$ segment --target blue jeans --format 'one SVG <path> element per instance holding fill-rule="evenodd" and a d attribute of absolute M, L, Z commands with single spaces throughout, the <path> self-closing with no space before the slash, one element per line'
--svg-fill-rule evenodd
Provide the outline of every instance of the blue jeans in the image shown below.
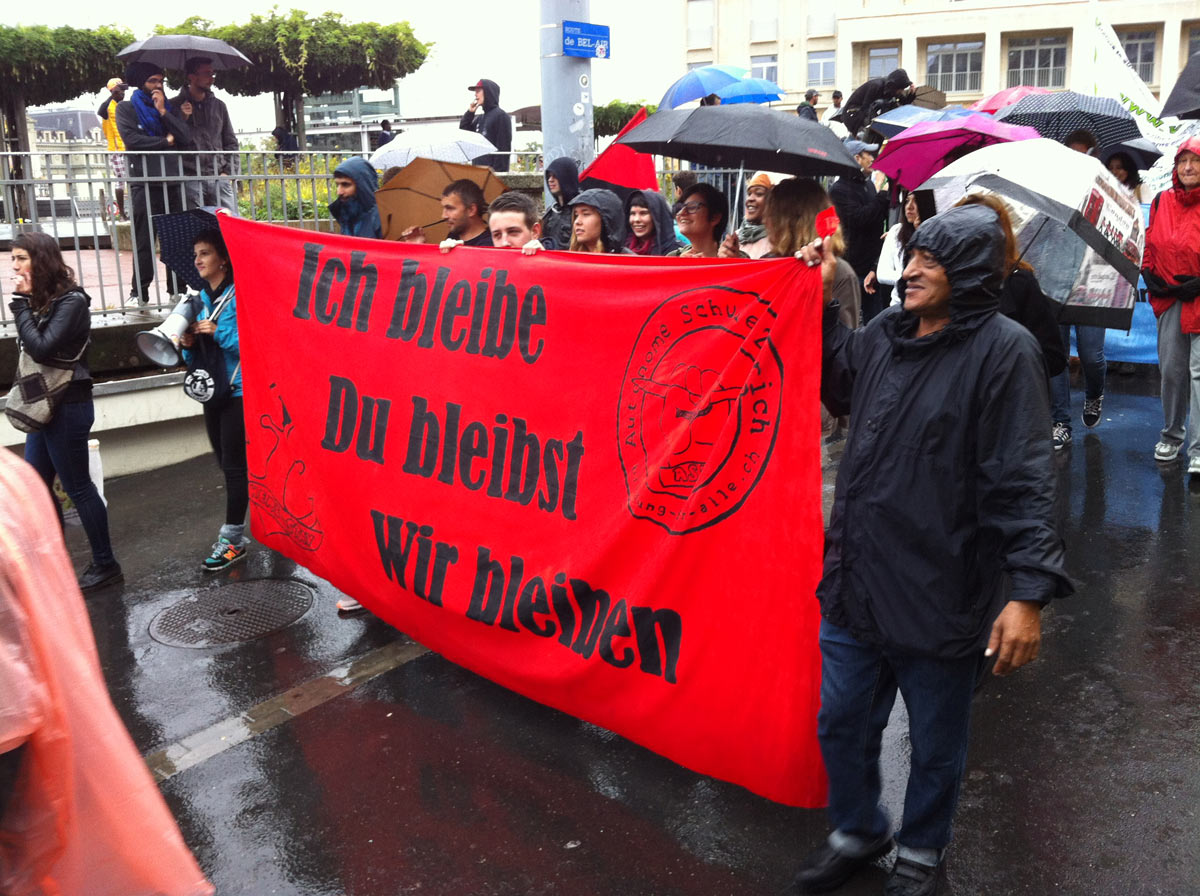
<path fill-rule="evenodd" d="M 89 401 L 65 402 L 59 405 L 48 425 L 40 431 L 26 436 L 24 458 L 37 472 L 50 489 L 57 474 L 66 493 L 75 505 L 91 548 L 94 566 L 108 566 L 115 562 L 110 540 L 107 511 L 95 485 L 90 479 L 87 441 L 94 418 L 94 404 Z M 61 510 L 56 499 L 54 505 L 61 518 Z"/>
<path fill-rule="evenodd" d="M 1086 399 L 1093 400 L 1103 397 L 1106 377 L 1106 360 L 1104 354 L 1104 341 L 1106 330 L 1102 327 L 1075 325 L 1077 353 L 1083 373 Z M 1050 380 L 1052 421 L 1070 426 L 1070 371 L 1069 366 Z M 1061 332 L 1064 346 L 1070 347 L 1070 325 L 1061 325 Z"/>
<path fill-rule="evenodd" d="M 887 834 L 891 824 L 881 805 L 880 752 L 882 735 L 899 688 L 908 711 L 912 755 L 901 826 L 896 838 L 901 846 L 916 850 L 942 850 L 948 845 L 966 759 L 972 694 L 983 662 L 982 654 L 961 659 L 944 659 L 896 654 L 858 641 L 847 630 L 822 620 L 820 632 L 822 659 L 821 707 L 818 718 L 818 735 L 829 778 L 829 814 L 836 831 L 873 841 Z"/>

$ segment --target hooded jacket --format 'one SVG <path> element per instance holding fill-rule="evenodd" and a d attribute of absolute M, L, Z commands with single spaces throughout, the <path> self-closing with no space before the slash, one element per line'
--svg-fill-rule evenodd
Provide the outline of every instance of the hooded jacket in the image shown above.
<path fill-rule="evenodd" d="M 338 221 L 342 234 L 373 238 L 381 238 L 381 225 L 375 197 L 378 179 L 375 169 L 363 158 L 355 157 L 345 161 L 335 169 L 334 176 L 347 177 L 355 183 L 356 195 L 348 200 L 337 199 L 329 204 L 329 212 Z"/>
<path fill-rule="evenodd" d="M 882 238 L 885 232 L 888 206 L 888 195 L 877 191 L 868 173 L 861 170 L 842 176 L 830 187 L 829 194 L 841 222 L 847 245 L 844 255 L 861 280 L 877 267 L 882 247 Z"/>
<path fill-rule="evenodd" d="M 640 197 L 651 213 L 654 229 L 650 237 L 652 244 L 647 252 L 636 253 L 633 244 L 637 239 L 630 230 L 624 245 L 636 254 L 643 254 L 654 256 L 665 256 L 670 252 L 682 247 L 675 235 L 673 218 L 670 207 L 663 196 L 657 192 L 635 190 L 628 195 L 623 204 L 623 220 L 627 226 L 634 197 Z"/>
<path fill-rule="evenodd" d="M 927 251 L 945 268 L 951 285 L 950 323 L 937 333 L 916 339 L 918 319 L 898 305 L 887 309 L 864 328 L 853 332 L 838 324 L 836 304 L 825 309 L 821 397 L 833 414 L 853 413 L 838 475 L 819 596 L 824 618 L 851 631 L 857 639 L 900 653 L 945 658 L 962 658 L 985 648 L 991 625 L 1008 599 L 1048 602 L 1073 590 L 1063 566 L 1063 548 L 1053 524 L 1055 482 L 1051 462 L 1049 400 L 1041 350 L 1027 329 L 997 312 L 1005 238 L 994 213 L 971 205 L 950 210 L 920 225 L 909 246 Z"/>
<path fill-rule="evenodd" d="M 552 239 L 556 248 L 565 250 L 569 245 L 572 232 L 572 216 L 567 210 L 570 202 L 579 192 L 579 170 L 576 161 L 568 156 L 555 159 L 546 166 L 545 176 L 553 175 L 559 183 L 560 197 L 555 197 L 554 205 L 548 206 L 542 218 L 542 236 Z"/>
<path fill-rule="evenodd" d="M 1154 276 L 1146 278 L 1150 300 L 1156 316 L 1160 316 L 1180 297 L 1164 293 L 1151 279 L 1158 278 L 1169 287 L 1179 284 L 1184 278 L 1200 276 L 1200 187 L 1185 191 L 1176 170 L 1172 170 L 1172 186 L 1159 194 L 1151 204 L 1143 258 L 1143 270 Z M 1200 333 L 1200 308 L 1196 299 L 1185 300 L 1180 312 L 1180 325 L 1184 333 Z M 1200 155 L 1200 137 L 1191 137 L 1184 141 L 1176 152 L 1175 164 L 1186 150 Z"/>
<path fill-rule="evenodd" d="M 876 116 L 899 106 L 913 102 L 915 94 L 907 94 L 901 97 L 895 97 L 896 92 L 911 85 L 911 80 L 904 69 L 897 68 L 884 77 L 873 78 L 865 82 L 856 89 L 844 103 L 843 111 L 831 120 L 840 120 L 850 133 L 852 137 L 857 135 L 862 128 L 869 125 Z"/>
<path fill-rule="evenodd" d="M 482 88 L 484 95 L 482 111 L 466 111 L 460 121 L 460 129 L 476 131 L 481 134 L 501 152 L 477 157 L 474 163 L 481 166 L 485 165 L 498 172 L 507 172 L 509 168 L 509 153 L 512 141 L 512 122 L 508 115 L 498 104 L 500 89 L 496 83 L 487 79 L 481 79 L 478 83 Z"/>
<path fill-rule="evenodd" d="M 602 220 L 601 237 L 606 253 L 624 253 L 625 231 L 622 203 L 619 197 L 611 191 L 603 188 L 594 188 L 580 192 L 570 201 L 569 206 L 588 205 L 598 210 Z"/>

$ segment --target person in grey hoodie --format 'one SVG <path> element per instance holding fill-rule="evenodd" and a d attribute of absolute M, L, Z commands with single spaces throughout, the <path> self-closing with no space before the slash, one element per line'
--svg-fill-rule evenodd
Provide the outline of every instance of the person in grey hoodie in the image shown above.
<path fill-rule="evenodd" d="M 512 122 L 508 115 L 498 104 L 500 89 L 496 82 L 486 79 L 482 79 L 467 88 L 476 94 L 460 121 L 460 129 L 478 132 L 493 144 L 500 152 L 477 157 L 475 164 L 488 167 L 497 172 L 507 172 L 509 168 L 509 154 L 512 142 Z"/>
<path fill-rule="evenodd" d="M 378 179 L 375 169 L 362 157 L 354 157 L 345 161 L 334 170 L 334 177 L 338 198 L 328 206 L 330 213 L 338 223 L 342 233 L 346 235 L 378 238 L 382 236 L 381 225 L 375 197 Z"/>
<path fill-rule="evenodd" d="M 625 224 L 621 200 L 614 192 L 602 188 L 583 190 L 569 202 L 573 217 L 573 231 L 569 247 L 569 251 L 600 253 L 631 253 L 624 248 L 625 234 Z"/>

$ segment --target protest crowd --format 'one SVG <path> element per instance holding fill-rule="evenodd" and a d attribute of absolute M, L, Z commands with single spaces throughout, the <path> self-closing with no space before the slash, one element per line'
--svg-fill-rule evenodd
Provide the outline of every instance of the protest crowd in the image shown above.
<path fill-rule="evenodd" d="M 443 184 L 435 222 L 406 217 L 395 188 L 408 165 L 382 162 L 404 142 L 386 121 L 375 156 L 347 158 L 333 171 L 330 214 L 344 236 L 437 246 L 447 256 L 489 246 L 552 260 L 564 253 L 671 258 L 677 266 L 765 262 L 802 267 L 820 279 L 822 441 L 842 453 L 820 584 L 821 709 L 816 725 L 829 781 L 830 837 L 800 864 L 793 886 L 800 893 L 835 891 L 866 866 L 895 853 L 884 892 L 896 896 L 935 894 L 966 763 L 971 700 L 983 674 L 1007 675 L 1038 656 L 1042 607 L 1073 592 L 1054 518 L 1053 457 L 1069 450 L 1077 425 L 1093 431 L 1104 422 L 1106 331 L 1127 328 L 1136 301 L 1148 300 L 1156 318 L 1163 426 L 1147 438 L 1145 461 L 1165 465 L 1186 457 L 1186 475 L 1200 477 L 1200 138 L 1189 135 L 1168 151 L 1170 186 L 1151 196 L 1141 181 L 1147 162 L 1104 117 L 1040 115 L 1041 90 L 998 109 L 937 118 L 902 68 L 861 84 L 820 112 L 820 93 L 810 89 L 796 112 L 754 107 L 761 115 L 788 117 L 796 140 L 834 140 L 839 169 L 744 170 L 731 191 L 698 159 L 660 179 L 600 180 L 569 156 L 545 160 L 543 201 L 517 189 L 485 194 L 487 176 L 508 172 L 513 130 L 497 81 L 478 79 L 459 125 L 486 145 L 466 174 Z M 213 573 L 247 557 L 249 493 L 239 323 L 234 265 L 216 209 L 237 213 L 236 141 L 226 106 L 213 92 L 213 60 L 192 57 L 179 95 L 168 97 L 161 64 L 137 60 L 109 82 L 100 110 L 116 176 L 140 175 L 117 199 L 137 234 L 133 295 L 142 298 L 155 275 L 156 217 L 204 210 L 185 239 L 192 271 L 170 271 L 184 324 L 175 340 L 225 485 L 226 515 L 210 551 L 196 562 Z M 89 475 L 87 442 L 95 416 L 88 363 L 89 299 L 51 236 L 27 233 L 13 240 L 11 308 L 21 344 L 21 367 L 5 413 L 28 434 L 23 454 L 34 474 L 0 463 L 1 505 L 0 645 L 53 640 L 43 625 L 39 578 L 70 579 L 61 550 L 38 543 L 22 513 L 50 514 L 46 491 L 57 476 L 79 514 L 93 557 L 76 582 L 86 595 L 124 580 L 104 505 Z M 87 731 L 38 731 L 38 707 L 0 711 L 0 813 L 5 825 L 0 891 L 33 894 L 27 880 L 60 875 L 70 889 L 87 857 L 69 849 L 56 870 L 27 838 L 58 836 L 46 826 L 47 782 L 21 776 L 21 762 L 104 763 L 98 744 L 60 753 L 62 737 L 85 738 Z M 913 755 L 902 818 L 895 822 L 880 808 L 880 738 L 898 692 L 908 708 Z M 1053 213 L 1065 200 L 1038 193 L 1042 180 L 1006 186 L 987 154 L 1025 143 L 1066 181 L 1083 183 L 1073 217 Z M 165 835 L 162 876 L 145 885 L 172 894 L 210 892 L 179 841 Z M 119 836 L 136 839 L 138 825 L 162 810 L 148 778 L 130 770 L 128 787 L 146 807 Z M 692 98 L 712 121 L 741 109 L 706 91 Z M 8 694 L 30 672 L 0 651 L 0 681 Z M 180 171 L 190 176 L 186 194 L 154 187 Z M 639 128 L 655 123 L 652 115 L 612 147 L 637 152 Z M 292 134 L 276 129 L 280 154 L 301 152 Z M 119 735 L 109 742 L 123 769 L 131 748 Z M 19 401 L 21 383 L 40 377 L 46 388 Z M 928 111 L 893 130 L 888 116 Z M 361 602 L 345 597 L 339 612 L 366 612 Z M 185 290 L 184 275 L 198 274 L 200 286 Z M 86 627 L 76 606 L 60 611 Z"/>

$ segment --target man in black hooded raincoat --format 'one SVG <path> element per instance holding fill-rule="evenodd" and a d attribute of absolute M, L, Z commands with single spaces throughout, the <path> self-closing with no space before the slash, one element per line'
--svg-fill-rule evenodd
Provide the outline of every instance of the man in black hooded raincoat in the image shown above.
<path fill-rule="evenodd" d="M 499 107 L 500 89 L 496 82 L 481 78 L 477 83 L 467 88 L 476 94 L 460 121 L 460 129 L 477 131 L 498 148 L 499 153 L 483 155 L 475 159 L 474 164 L 488 167 L 497 172 L 507 172 L 509 168 L 509 156 L 512 140 L 512 122 L 507 113 Z"/>
<path fill-rule="evenodd" d="M 896 834 L 899 855 L 885 892 L 897 896 L 926 896 L 935 892 L 965 765 L 972 692 L 987 657 L 996 656 L 995 674 L 1004 675 L 1037 656 L 1041 609 L 1050 599 L 1070 593 L 1061 543 L 1053 524 L 1054 486 L 1047 387 L 1040 347 L 1028 330 L 998 313 L 1005 238 L 994 212 L 979 205 L 951 209 L 923 223 L 908 243 L 909 258 L 897 287 L 905 304 L 887 309 L 862 330 L 850 331 L 838 322 L 836 303 L 824 311 L 822 398 L 833 414 L 851 414 L 851 426 L 839 470 L 818 598 L 821 604 L 822 685 L 818 732 L 830 780 L 829 811 L 835 829 L 824 846 L 806 860 L 796 878 L 801 893 L 831 890 L 893 847 L 892 825 L 880 805 L 879 754 L 882 735 L 898 688 L 908 709 L 912 758 L 901 826 Z M 822 270 L 827 300 L 834 271 L 826 252 Z M 803 255 L 816 264 L 820 251 L 807 246 Z"/>

